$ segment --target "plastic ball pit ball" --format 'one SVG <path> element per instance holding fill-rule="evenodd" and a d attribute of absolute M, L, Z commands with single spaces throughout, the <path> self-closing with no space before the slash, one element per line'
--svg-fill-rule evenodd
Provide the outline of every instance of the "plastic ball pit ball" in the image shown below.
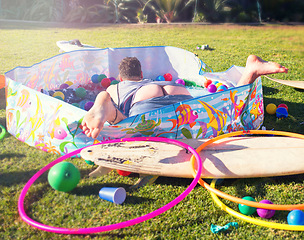
<path fill-rule="evenodd" d="M 289 225 L 304 225 L 304 212 L 300 210 L 294 210 L 290 212 L 287 217 L 287 221 Z"/>
<path fill-rule="evenodd" d="M 159 75 L 156 79 L 156 81 L 165 81 L 165 78 L 163 76 Z"/>
<path fill-rule="evenodd" d="M 68 192 L 72 190 L 76 187 L 79 182 L 80 178 L 80 173 L 77 167 L 71 163 L 69 162 L 60 162 L 52 167 L 49 172 L 48 175 L 48 181 L 51 187 L 57 191 Z"/>
<path fill-rule="evenodd" d="M 124 176 L 129 176 L 132 172 L 120 170 L 116 170 L 119 175 Z"/>
<path fill-rule="evenodd" d="M 180 84 L 185 86 L 185 81 L 182 79 L 178 79 L 174 82 L 177 84 Z"/>
<path fill-rule="evenodd" d="M 223 91 L 229 90 L 227 89 L 229 88 L 225 85 L 220 85 L 217 89 L 218 92 Z"/>
<path fill-rule="evenodd" d="M 208 79 L 204 82 L 204 87 L 207 88 L 208 88 L 209 85 L 212 84 L 212 81 Z"/>
<path fill-rule="evenodd" d="M 63 100 L 64 100 L 65 96 L 62 92 L 58 91 L 57 91 L 51 96 L 57 98 L 57 97 L 61 97 L 58 99 Z"/>
<path fill-rule="evenodd" d="M 256 210 L 256 208 L 241 204 L 239 204 L 238 207 L 241 213 L 248 216 L 253 214 Z M 249 196 L 246 196 L 242 199 L 250 201 L 254 201 L 255 203 L 255 199 Z"/>
<path fill-rule="evenodd" d="M 109 78 L 105 78 L 101 80 L 101 83 L 102 87 L 107 88 L 111 85 L 111 80 Z"/>
<path fill-rule="evenodd" d="M 278 107 L 278 108 L 282 108 L 281 107 L 286 109 L 288 112 L 288 106 L 287 105 L 282 103 L 283 104 L 279 104 Z"/>
<path fill-rule="evenodd" d="M 112 80 L 110 85 L 114 85 L 119 83 L 119 81 L 117 80 Z"/>
<path fill-rule="evenodd" d="M 100 82 L 105 78 L 106 78 L 108 77 L 104 74 L 100 74 L 98 77 L 98 82 Z"/>
<path fill-rule="evenodd" d="M 88 102 L 86 102 L 84 106 L 84 110 L 89 111 L 92 107 L 94 104 L 94 102 L 90 101 Z"/>
<path fill-rule="evenodd" d="M 75 95 L 80 98 L 84 98 L 86 96 L 86 92 L 85 88 L 81 87 L 77 88 L 75 91 Z"/>
<path fill-rule="evenodd" d="M 64 84 L 61 84 L 59 88 L 61 89 L 65 89 L 69 87 L 70 85 L 66 83 L 62 83 Z"/>
<path fill-rule="evenodd" d="M 94 74 L 93 76 L 92 74 L 91 81 L 94 83 L 98 83 L 99 82 L 98 79 L 99 75 L 98 74 Z"/>
<path fill-rule="evenodd" d="M 69 85 L 69 86 L 73 85 L 73 82 L 71 81 L 67 81 L 64 83 Z"/>
<path fill-rule="evenodd" d="M 261 218 L 265 218 L 268 219 L 274 216 L 275 212 L 275 210 L 271 210 L 265 209 L 257 208 L 257 213 Z M 274 204 L 272 202 L 266 199 L 261 201 L 259 202 L 261 203 L 270 204 Z"/>
<path fill-rule="evenodd" d="M 163 76 L 166 82 L 167 81 L 172 81 L 172 79 L 173 79 L 171 74 L 169 73 L 165 73 L 167 74 L 163 74 L 165 75 Z"/>
<path fill-rule="evenodd" d="M 278 108 L 276 110 L 276 117 L 279 118 L 287 118 L 288 116 L 288 112 L 286 108 L 282 107 Z"/>
<path fill-rule="evenodd" d="M 210 93 L 215 93 L 217 90 L 216 86 L 214 84 L 210 84 L 207 88 Z"/>
<path fill-rule="evenodd" d="M 266 108 L 266 112 L 271 115 L 274 115 L 276 113 L 277 107 L 275 104 L 271 103 L 267 105 Z"/>

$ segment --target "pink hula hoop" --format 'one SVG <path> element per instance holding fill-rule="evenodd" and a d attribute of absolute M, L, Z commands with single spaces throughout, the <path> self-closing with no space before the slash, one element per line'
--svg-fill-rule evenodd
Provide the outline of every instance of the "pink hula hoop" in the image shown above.
<path fill-rule="evenodd" d="M 190 146 L 182 142 L 172 139 L 157 137 L 139 137 L 135 138 L 116 139 L 99 143 L 99 144 L 103 144 L 119 142 L 148 141 L 159 142 L 163 142 L 180 146 L 188 150 L 195 156 L 197 163 L 197 173 L 195 178 L 190 184 L 187 189 L 176 198 L 167 204 L 160 208 L 143 216 L 122 222 L 110 225 L 88 228 L 64 228 L 45 225 L 41 223 L 35 221 L 26 215 L 24 208 L 24 200 L 27 193 L 29 189 L 38 178 L 45 172 L 58 163 L 68 158 L 80 153 L 81 150 L 87 148 L 88 146 L 74 151 L 65 155 L 60 157 L 47 165 L 37 172 L 26 184 L 21 192 L 18 202 L 18 210 L 21 217 L 23 221 L 34 227 L 45 231 L 63 234 L 90 234 L 109 231 L 123 228 L 131 226 L 145 221 L 153 218 L 163 213 L 176 205 L 186 197 L 192 190 L 196 185 L 201 176 L 202 170 L 202 162 L 200 157 L 198 153 Z"/>

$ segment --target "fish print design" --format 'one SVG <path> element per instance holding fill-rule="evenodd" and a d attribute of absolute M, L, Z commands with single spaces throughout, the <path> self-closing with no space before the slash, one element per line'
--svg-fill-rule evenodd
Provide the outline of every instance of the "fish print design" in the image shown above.
<path fill-rule="evenodd" d="M 198 118 L 198 114 L 197 111 L 192 110 L 190 106 L 186 104 L 181 104 L 183 105 L 178 106 L 175 111 L 176 113 L 179 112 L 177 119 L 169 119 L 166 121 L 171 121 L 173 124 L 173 126 L 170 131 L 176 127 L 177 124 L 178 129 L 181 125 L 188 124 L 189 124 L 190 128 L 192 128 L 196 123 L 196 119 Z"/>
<path fill-rule="evenodd" d="M 227 114 L 225 114 L 221 111 L 216 109 L 210 105 L 205 102 L 198 100 L 202 105 L 205 109 L 207 113 L 209 118 L 209 123 L 198 121 L 200 125 L 202 128 L 203 138 L 206 135 L 208 128 L 211 128 L 213 132 L 213 136 L 219 136 L 217 135 L 221 132 L 225 125 L 227 120 Z"/>

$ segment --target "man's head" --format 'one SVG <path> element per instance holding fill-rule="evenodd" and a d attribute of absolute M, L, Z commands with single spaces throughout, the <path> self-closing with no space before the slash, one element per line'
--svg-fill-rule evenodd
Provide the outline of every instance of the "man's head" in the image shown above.
<path fill-rule="evenodd" d="M 142 73 L 140 61 L 135 57 L 127 57 L 123 59 L 122 60 L 119 65 L 119 74 L 121 79 L 124 80 L 141 80 L 142 78 Z"/>

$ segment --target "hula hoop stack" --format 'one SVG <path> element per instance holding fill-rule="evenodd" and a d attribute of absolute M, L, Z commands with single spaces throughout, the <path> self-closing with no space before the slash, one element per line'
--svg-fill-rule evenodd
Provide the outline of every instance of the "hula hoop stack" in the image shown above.
<path fill-rule="evenodd" d="M 99 143 L 100 144 L 122 142 L 147 141 L 160 142 L 164 142 L 182 147 L 189 151 L 193 154 L 190 160 L 192 167 L 194 180 L 193 180 L 185 191 L 172 201 L 160 208 L 143 216 L 115 224 L 97 227 L 87 228 L 64 228 L 45 225 L 35 221 L 29 217 L 25 212 L 24 203 L 25 197 L 29 189 L 40 176 L 45 172 L 64 160 L 80 153 L 81 151 L 89 146 L 80 149 L 60 157 L 47 165 L 36 173 L 25 185 L 20 195 L 18 202 L 18 210 L 21 217 L 24 221 L 34 227 L 45 231 L 63 234 L 90 234 L 109 231 L 123 228 L 137 224 L 158 216 L 176 205 L 188 195 L 198 183 L 210 192 L 212 198 L 218 206 L 229 214 L 237 218 L 250 223 L 266 227 L 284 230 L 304 231 L 304 225 L 292 225 L 276 223 L 253 218 L 245 215 L 234 210 L 225 205 L 219 198 L 220 197 L 230 201 L 252 207 L 273 210 L 296 210 L 304 209 L 304 204 L 292 205 L 283 205 L 259 203 L 238 198 L 225 193 L 215 188 L 216 179 L 210 185 L 201 179 L 202 169 L 202 161 L 199 154 L 201 151 L 211 144 L 221 139 L 231 137 L 246 135 L 276 135 L 304 139 L 304 135 L 293 133 L 278 131 L 254 130 L 250 130 L 248 131 L 239 131 L 226 134 L 211 139 L 200 146 L 196 150 L 184 143 L 173 139 L 156 137 L 143 137 L 116 139 Z M 0 140 L 5 134 L 5 130 L 0 124 L 1 131 Z"/>
<path fill-rule="evenodd" d="M 286 205 L 268 204 L 255 202 L 242 199 L 232 196 L 221 191 L 215 188 L 216 179 L 212 181 L 211 185 L 210 185 L 200 178 L 198 182 L 202 186 L 210 192 L 211 196 L 214 201 L 221 209 L 225 211 L 229 214 L 235 217 L 250 223 L 266 227 L 284 230 L 304 231 L 304 225 L 292 225 L 276 223 L 253 218 L 240 213 L 230 208 L 220 201 L 219 196 L 227 200 L 240 204 L 246 205 L 252 207 L 265 209 L 272 210 L 299 210 L 304 209 L 304 204 L 290 205 Z M 200 146 L 196 150 L 198 154 L 205 148 L 209 145 L 221 139 L 225 138 L 238 136 L 243 135 L 274 135 L 290 137 L 304 139 L 304 135 L 293 133 L 278 131 L 256 130 L 251 130 L 247 131 L 239 131 L 226 134 L 211 139 Z M 192 156 L 190 160 L 192 165 L 193 173 L 195 177 L 197 172 L 195 167 L 194 156 Z"/>

